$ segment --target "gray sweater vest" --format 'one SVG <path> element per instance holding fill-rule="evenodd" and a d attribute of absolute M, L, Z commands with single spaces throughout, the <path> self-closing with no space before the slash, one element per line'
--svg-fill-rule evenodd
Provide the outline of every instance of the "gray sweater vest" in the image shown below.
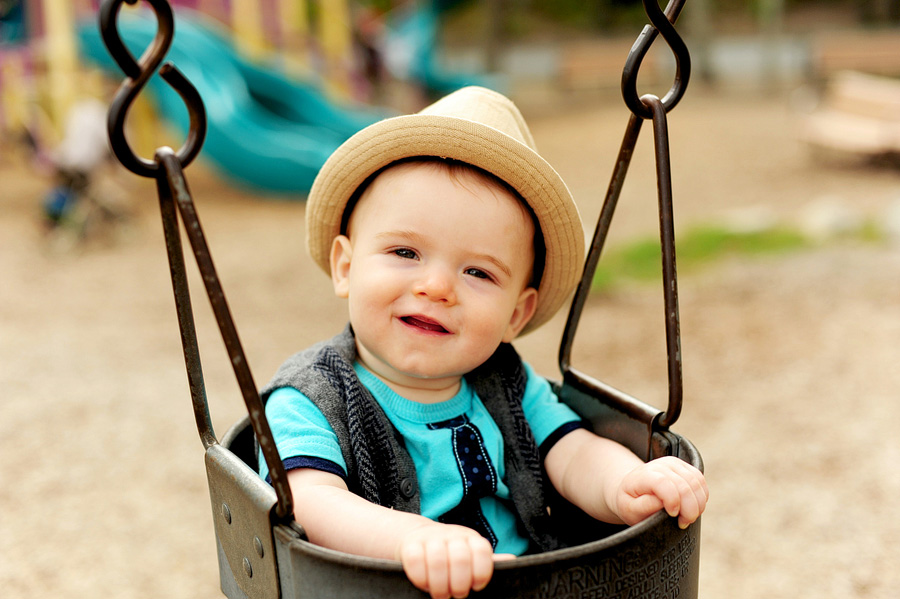
<path fill-rule="evenodd" d="M 369 392 L 360 382 L 353 369 L 356 353 L 354 336 L 349 326 L 342 333 L 329 340 L 315 345 L 289 358 L 262 391 L 263 402 L 278 387 L 293 387 L 309 398 L 322 412 L 337 436 L 347 468 L 347 484 L 351 491 L 376 504 L 413 513 L 420 513 L 418 488 L 415 467 L 402 438 Z M 505 482 L 510 490 L 512 502 L 523 526 L 534 545 L 544 551 L 558 548 L 561 543 L 554 533 L 545 496 L 553 491 L 546 487 L 539 450 L 522 409 L 526 378 L 521 360 L 510 344 L 502 344 L 485 364 L 465 376 L 500 429 L 505 446 Z"/>

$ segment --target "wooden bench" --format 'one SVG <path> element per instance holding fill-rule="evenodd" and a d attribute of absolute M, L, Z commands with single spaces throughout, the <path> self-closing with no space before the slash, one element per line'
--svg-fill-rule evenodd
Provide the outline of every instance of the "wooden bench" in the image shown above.
<path fill-rule="evenodd" d="M 800 133 L 801 139 L 816 148 L 860 155 L 875 156 L 900 153 L 900 80 L 856 71 L 838 71 L 829 78 L 820 106 L 803 120 Z"/>
<path fill-rule="evenodd" d="M 811 67 L 813 76 L 820 81 L 826 81 L 837 72 L 848 70 L 887 76 L 900 76 L 900 30 L 869 30 L 821 33 L 813 39 L 811 46 Z"/>

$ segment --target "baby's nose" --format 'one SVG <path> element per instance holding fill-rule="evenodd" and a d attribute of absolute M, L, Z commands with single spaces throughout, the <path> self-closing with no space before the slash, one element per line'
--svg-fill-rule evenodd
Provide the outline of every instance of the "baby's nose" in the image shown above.
<path fill-rule="evenodd" d="M 436 302 L 442 302 L 452 304 L 456 302 L 455 283 L 455 279 L 452 273 L 447 269 L 439 267 L 435 267 L 427 270 L 424 275 L 418 282 L 414 290 L 415 294 L 426 298 Z"/>

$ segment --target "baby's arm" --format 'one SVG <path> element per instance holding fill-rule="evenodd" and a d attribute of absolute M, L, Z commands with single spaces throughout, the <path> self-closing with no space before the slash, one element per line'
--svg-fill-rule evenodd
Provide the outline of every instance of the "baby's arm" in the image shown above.
<path fill-rule="evenodd" d="M 614 523 L 636 524 L 663 508 L 671 516 L 678 516 L 679 527 L 685 528 L 697 519 L 704 510 L 709 494 L 704 476 L 698 469 L 675 457 L 664 457 L 644 463 L 624 446 L 580 428 L 568 434 L 552 447 L 545 460 L 545 466 L 550 480 L 563 497 L 597 519 Z"/>
<path fill-rule="evenodd" d="M 305 530 L 311 542 L 348 553 L 373 557 L 400 560 L 409 579 L 416 587 L 431 594 L 433 599 L 464 598 L 470 591 L 484 589 L 492 576 L 494 559 L 491 544 L 475 531 L 467 527 L 438 523 L 422 516 L 378 506 L 349 491 L 343 480 L 336 475 L 312 469 L 289 470 L 288 479 L 294 499 L 295 517 Z"/>

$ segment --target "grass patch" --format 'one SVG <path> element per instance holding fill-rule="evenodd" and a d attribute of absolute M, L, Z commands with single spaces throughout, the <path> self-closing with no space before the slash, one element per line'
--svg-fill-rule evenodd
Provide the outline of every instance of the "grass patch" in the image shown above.
<path fill-rule="evenodd" d="M 750 256 L 788 253 L 809 246 L 810 242 L 799 232 L 785 228 L 777 228 L 748 232 L 740 232 L 721 227 L 708 226 L 693 228 L 676 237 L 676 266 L 679 274 L 694 271 L 725 256 L 738 255 Z M 661 252 L 658 238 L 646 238 L 609 250 L 602 255 L 593 280 L 593 290 L 607 289 L 623 278 L 644 281 L 657 281 L 661 279 Z"/>

